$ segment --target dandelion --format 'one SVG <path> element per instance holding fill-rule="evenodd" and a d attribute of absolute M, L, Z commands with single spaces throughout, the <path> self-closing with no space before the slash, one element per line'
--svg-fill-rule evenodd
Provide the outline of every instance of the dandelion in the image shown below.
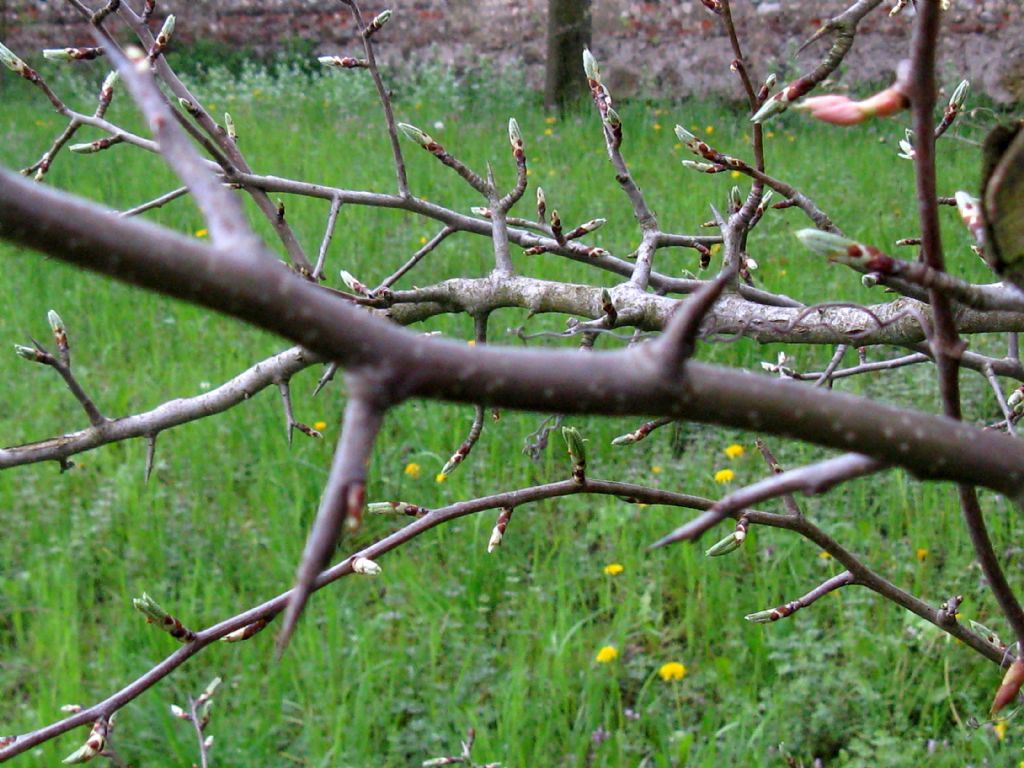
<path fill-rule="evenodd" d="M 714 476 L 715 482 L 722 484 L 732 481 L 735 477 L 735 473 L 733 470 L 726 468 L 717 471 Z"/>
<path fill-rule="evenodd" d="M 603 568 L 603 572 L 607 575 L 612 576 L 616 576 L 620 574 L 624 571 L 624 566 L 619 563 L 610 563 Z"/>
<path fill-rule="evenodd" d="M 928 553 L 928 549 L 926 548 L 920 547 L 915 550 L 915 556 L 919 562 L 923 562 L 927 559 Z"/>
<path fill-rule="evenodd" d="M 554 132 L 553 129 L 549 128 L 545 128 L 543 132 L 545 136 L 552 136 Z"/>
<path fill-rule="evenodd" d="M 313 426 L 318 431 L 324 431 L 327 427 L 327 423 L 324 421 L 316 421 Z"/>
<path fill-rule="evenodd" d="M 707 135 L 711 135 L 715 132 L 715 128 L 713 125 L 709 125 L 705 127 L 705 132 Z"/>
<path fill-rule="evenodd" d="M 721 251 L 722 247 L 722 243 L 713 243 L 710 248 L 712 255 L 715 255 Z"/>
<path fill-rule="evenodd" d="M 557 121 L 557 117 L 555 116 L 546 116 L 544 120 L 545 124 L 551 125 L 555 124 Z"/>
<path fill-rule="evenodd" d="M 673 149 L 677 150 L 681 150 L 683 148 L 683 144 L 680 142 L 678 142 L 673 145 Z"/>
<path fill-rule="evenodd" d="M 738 170 L 734 170 L 730 172 L 730 178 L 737 179 L 741 177 L 742 173 Z"/>
<path fill-rule="evenodd" d="M 617 659 L 619 654 L 617 649 L 614 646 L 606 645 L 599 650 L 595 658 L 596 662 L 603 664 L 609 663 Z"/>
<path fill-rule="evenodd" d="M 660 123 L 656 122 L 653 125 L 653 130 L 658 131 L 662 130 L 662 126 Z"/>
<path fill-rule="evenodd" d="M 728 458 L 733 459 L 740 457 L 745 453 L 744 447 L 738 444 L 732 444 L 724 449 L 724 452 Z"/>
<path fill-rule="evenodd" d="M 775 135 L 774 131 L 767 131 L 765 135 L 767 139 L 772 139 L 776 136 Z"/>
<path fill-rule="evenodd" d="M 420 237 L 419 241 L 421 245 L 425 245 L 428 241 L 428 239 L 425 235 Z"/>
<path fill-rule="evenodd" d="M 662 680 L 668 682 L 682 680 L 688 672 L 684 664 L 677 662 L 668 662 L 659 668 L 658 673 Z"/>
<path fill-rule="evenodd" d="M 662 473 L 663 469 L 660 465 L 653 465 L 650 470 L 652 474 L 658 474 Z"/>
<path fill-rule="evenodd" d="M 435 482 L 439 484 L 445 482 L 447 478 L 447 476 L 444 472 L 440 472 L 435 475 Z"/>
<path fill-rule="evenodd" d="M 404 469 L 404 474 L 412 479 L 418 479 L 421 475 L 422 470 L 420 464 L 413 462 L 409 462 Z"/>
<path fill-rule="evenodd" d="M 818 555 L 818 559 L 827 560 L 832 559 L 832 555 L 826 551 L 821 551 Z"/>
<path fill-rule="evenodd" d="M 208 229 L 202 228 L 194 232 L 195 237 L 200 238 L 204 238 L 208 236 Z"/>
<path fill-rule="evenodd" d="M 993 726 L 993 730 L 999 741 L 1004 741 L 1007 729 L 1007 721 L 1000 718 Z"/>

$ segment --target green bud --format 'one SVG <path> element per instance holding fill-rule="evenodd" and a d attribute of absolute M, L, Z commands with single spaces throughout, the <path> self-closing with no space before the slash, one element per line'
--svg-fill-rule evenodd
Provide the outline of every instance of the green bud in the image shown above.
<path fill-rule="evenodd" d="M 857 245 L 856 241 L 836 234 L 813 228 L 806 228 L 795 232 L 796 236 L 804 246 L 816 254 L 828 258 L 834 258 L 841 254 L 845 254 L 850 246 Z"/>
<path fill-rule="evenodd" d="M 878 275 L 874 273 L 868 273 L 861 276 L 862 285 L 866 288 L 873 288 L 877 286 L 879 282 Z"/>
<path fill-rule="evenodd" d="M 26 360 L 32 361 L 36 361 L 38 356 L 36 348 L 15 344 L 14 347 L 17 355 Z"/>
<path fill-rule="evenodd" d="M 436 143 L 432 137 L 420 129 L 410 124 L 404 123 L 398 123 L 397 126 L 404 135 L 424 148 L 428 148 L 431 145 Z"/>
<path fill-rule="evenodd" d="M 476 206 L 470 209 L 473 214 L 480 217 L 485 218 L 491 218 L 491 212 L 489 208 Z"/>
<path fill-rule="evenodd" d="M 174 30 L 176 21 L 175 16 L 172 14 L 167 16 L 165 21 L 156 39 L 157 46 L 165 47 L 169 42 Z"/>
<path fill-rule="evenodd" d="M 629 445 L 638 441 L 634 433 L 627 434 L 621 435 L 612 440 L 611 443 L 614 446 Z"/>
<path fill-rule="evenodd" d="M 521 147 L 523 141 L 519 126 L 515 118 L 510 118 L 508 124 L 508 129 L 509 139 L 513 149 L 517 149 Z"/>
<path fill-rule="evenodd" d="M 733 186 L 729 192 L 729 201 L 731 206 L 737 209 L 742 206 L 742 199 L 740 189 L 738 186 Z"/>
<path fill-rule="evenodd" d="M 681 125 L 677 124 L 674 129 L 676 135 L 682 143 L 688 143 L 696 140 L 696 137 Z"/>
<path fill-rule="evenodd" d="M 66 330 L 63 322 L 59 315 L 56 311 L 52 309 L 48 311 L 47 317 L 51 328 L 54 333 L 64 333 Z"/>
<path fill-rule="evenodd" d="M 776 86 L 777 81 L 777 77 L 776 73 L 770 73 L 766 79 L 763 85 L 769 90 Z"/>
<path fill-rule="evenodd" d="M 569 454 L 573 461 L 574 465 L 581 467 L 585 467 L 586 463 L 586 458 L 584 444 L 584 440 L 576 427 L 562 427 L 562 435 L 567 447 Z"/>
<path fill-rule="evenodd" d="M 89 154 L 99 152 L 99 145 L 95 142 L 91 142 L 89 143 L 82 143 L 70 145 L 68 148 L 70 152 L 78 154 Z"/>
<path fill-rule="evenodd" d="M 354 573 L 372 576 L 379 575 L 382 571 L 381 567 L 375 562 L 367 558 L 359 557 L 354 560 L 351 566 Z"/>
<path fill-rule="evenodd" d="M 119 80 L 120 76 L 119 72 L 115 70 L 108 73 L 102 85 L 102 91 L 112 91 L 114 87 Z"/>
<path fill-rule="evenodd" d="M 56 48 L 52 49 L 42 49 L 43 57 L 49 60 L 60 61 L 70 61 L 74 59 L 73 53 L 73 49 L 69 48 Z"/>
<path fill-rule="evenodd" d="M 957 86 L 949 100 L 949 107 L 958 111 L 963 107 L 969 88 L 969 81 L 964 79 Z"/>
<path fill-rule="evenodd" d="M 771 623 L 777 619 L 777 615 L 774 609 L 769 609 L 746 615 L 744 618 L 752 623 L 763 624 Z"/>
<path fill-rule="evenodd" d="M 698 172 L 705 173 L 711 172 L 717 168 L 717 166 L 713 164 L 702 162 L 687 160 L 682 160 L 682 165 L 687 168 Z"/>
<path fill-rule="evenodd" d="M 762 124 L 770 118 L 785 111 L 788 107 L 788 101 L 784 97 L 785 89 L 766 100 L 757 112 L 751 117 L 750 121 L 758 124 Z"/>
<path fill-rule="evenodd" d="M 231 113 L 224 112 L 224 118 L 226 131 L 229 138 L 233 142 L 237 141 L 237 134 L 236 127 L 230 114 Z"/>
<path fill-rule="evenodd" d="M 546 197 L 544 191 L 542 187 L 538 187 L 536 191 L 536 199 L 538 207 L 546 206 Z"/>
<path fill-rule="evenodd" d="M 168 613 L 146 593 L 144 592 L 141 598 L 133 598 L 132 603 L 134 608 L 144 614 L 147 618 L 159 623 L 170 617 Z"/>
<path fill-rule="evenodd" d="M 709 557 L 719 557 L 731 553 L 742 546 L 743 537 L 738 537 L 734 531 L 705 551 L 705 555 Z"/>
<path fill-rule="evenodd" d="M 609 107 L 606 112 L 605 119 L 609 126 L 613 129 L 621 128 L 621 119 L 617 113 L 613 108 Z"/>
<path fill-rule="evenodd" d="M 28 66 L 16 55 L 8 48 L 0 42 L 0 62 L 10 70 L 22 76 L 29 70 Z"/>
<path fill-rule="evenodd" d="M 596 60 L 588 48 L 584 48 L 583 55 L 583 62 L 585 73 L 588 79 L 598 83 L 601 83 L 600 71 Z"/>

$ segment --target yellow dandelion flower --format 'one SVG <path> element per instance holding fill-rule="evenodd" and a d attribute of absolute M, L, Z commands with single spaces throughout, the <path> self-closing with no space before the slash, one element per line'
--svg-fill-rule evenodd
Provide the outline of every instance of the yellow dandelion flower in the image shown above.
<path fill-rule="evenodd" d="M 557 117 L 555 116 L 546 116 L 545 119 L 545 123 L 549 125 L 554 125 L 557 121 Z"/>
<path fill-rule="evenodd" d="M 446 482 L 447 476 L 444 472 L 440 472 L 435 475 L 435 483 L 441 483 Z"/>
<path fill-rule="evenodd" d="M 705 130 L 706 134 L 711 135 L 715 132 L 715 128 L 713 125 L 709 125 L 705 127 Z"/>
<path fill-rule="evenodd" d="M 202 228 L 194 232 L 196 238 L 204 238 L 208 236 L 208 231 L 206 228 Z"/>
<path fill-rule="evenodd" d="M 732 481 L 735 477 L 735 473 L 733 470 L 726 468 L 717 471 L 714 475 L 715 482 L 722 484 Z"/>
<path fill-rule="evenodd" d="M 619 563 L 610 563 L 603 568 L 603 572 L 607 575 L 612 576 L 616 576 L 620 574 L 624 571 L 624 566 Z"/>
<path fill-rule="evenodd" d="M 928 553 L 928 549 L 926 548 L 920 547 L 915 550 L 915 555 L 919 562 L 923 562 L 927 559 Z"/>
<path fill-rule="evenodd" d="M 712 255 L 715 255 L 721 251 L 722 247 L 722 243 L 713 243 L 710 248 Z"/>
<path fill-rule="evenodd" d="M 468 346 L 472 347 L 476 346 L 476 340 L 468 340 L 467 343 Z"/>
<path fill-rule="evenodd" d="M 775 137 L 775 135 L 774 131 L 767 131 L 765 135 L 767 139 L 771 139 Z"/>
<path fill-rule="evenodd" d="M 617 649 L 614 646 L 606 645 L 599 650 L 595 658 L 596 662 L 603 664 L 609 663 L 617 659 L 619 654 Z"/>
<path fill-rule="evenodd" d="M 658 474 L 662 473 L 663 469 L 660 465 L 655 465 L 651 466 L 651 472 L 654 474 Z"/>
<path fill-rule="evenodd" d="M 653 130 L 658 131 L 662 130 L 662 126 L 660 123 L 656 122 L 653 125 Z"/>
<path fill-rule="evenodd" d="M 683 679 L 688 672 L 684 664 L 677 662 L 668 662 L 660 667 L 658 673 L 662 680 L 667 682 L 672 681 L 677 681 Z"/>
<path fill-rule="evenodd" d="M 734 179 L 739 179 L 742 175 L 741 171 L 736 170 L 734 170 L 730 172 L 730 177 Z"/>
<path fill-rule="evenodd" d="M 827 560 L 832 559 L 832 555 L 826 551 L 822 551 L 818 553 L 818 558 L 823 560 Z"/>
<path fill-rule="evenodd" d="M 738 444 L 732 444 L 724 449 L 724 452 L 728 458 L 733 459 L 740 457 L 746 452 L 743 446 Z"/>
<path fill-rule="evenodd" d="M 322 431 L 327 428 L 327 423 L 324 421 L 316 421 L 313 426 L 315 430 Z"/>
<path fill-rule="evenodd" d="M 424 245 L 428 242 L 428 238 L 425 236 L 421 236 L 419 240 L 420 244 Z"/>
<path fill-rule="evenodd" d="M 993 724 L 993 730 L 999 741 L 1004 741 L 1007 729 L 1007 721 L 1002 719 Z"/>
<path fill-rule="evenodd" d="M 673 149 L 678 150 L 682 149 L 683 146 L 681 142 L 678 142 L 673 145 Z"/>
<path fill-rule="evenodd" d="M 554 132 L 552 128 L 545 128 L 543 132 L 545 136 L 552 136 Z"/>
<path fill-rule="evenodd" d="M 404 467 L 404 474 L 415 480 L 421 476 L 422 468 L 418 463 L 410 462 Z"/>

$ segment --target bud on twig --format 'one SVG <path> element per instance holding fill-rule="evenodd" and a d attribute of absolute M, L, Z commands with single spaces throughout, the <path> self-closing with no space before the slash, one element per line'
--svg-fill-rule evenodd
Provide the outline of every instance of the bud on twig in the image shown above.
<path fill-rule="evenodd" d="M 154 54 L 159 53 L 168 45 L 175 29 L 176 17 L 172 14 L 167 16 L 161 29 L 156 38 L 154 50 Z"/>
<path fill-rule="evenodd" d="M 224 117 L 226 132 L 228 137 L 232 142 L 237 143 L 237 131 L 232 117 L 229 112 L 225 112 Z"/>
<path fill-rule="evenodd" d="M 705 555 L 709 557 L 719 557 L 730 553 L 739 548 L 742 544 L 744 537 L 738 535 L 737 532 L 733 532 L 724 538 L 705 551 Z"/>
<path fill-rule="evenodd" d="M 105 746 L 108 732 L 108 725 L 106 720 L 101 718 L 95 722 L 85 743 L 77 750 L 63 760 L 63 764 L 74 764 L 87 762 L 102 752 Z"/>
<path fill-rule="evenodd" d="M 607 220 L 604 218 L 597 218 L 588 221 L 576 227 L 564 236 L 566 240 L 570 240 L 575 239 L 592 232 L 596 230 L 605 224 Z"/>
<path fill-rule="evenodd" d="M 257 634 L 265 628 L 270 621 L 266 619 L 260 619 L 222 637 L 222 640 L 229 643 L 240 642 L 248 639 Z"/>
<path fill-rule="evenodd" d="M 538 216 L 538 220 L 543 223 L 546 219 L 546 197 L 542 188 L 538 186 L 536 193 L 536 197 Z"/>
<path fill-rule="evenodd" d="M 402 501 L 391 501 L 387 502 L 378 502 L 367 504 L 367 512 L 371 514 L 400 514 L 415 517 L 420 517 L 426 514 L 429 510 L 417 505 Z"/>
<path fill-rule="evenodd" d="M 363 295 L 367 295 L 369 292 L 368 288 L 350 273 L 345 270 L 341 270 L 340 273 L 341 278 L 350 291 Z"/>
<path fill-rule="evenodd" d="M 326 56 L 322 56 L 317 59 L 323 65 L 346 69 L 363 68 L 368 68 L 369 64 L 368 60 L 351 57 Z"/>
<path fill-rule="evenodd" d="M 951 96 L 948 103 L 948 108 L 958 112 L 963 108 L 970 84 L 968 80 L 964 79 L 958 85 Z"/>
<path fill-rule="evenodd" d="M 385 25 L 392 18 L 392 11 L 387 9 L 378 14 L 365 29 L 362 34 L 364 38 L 368 39 Z"/>
<path fill-rule="evenodd" d="M 33 79 L 35 72 L 22 60 L 4 45 L 0 42 L 0 63 L 18 75 L 27 79 Z"/>
<path fill-rule="evenodd" d="M 719 173 L 727 169 L 716 164 L 688 160 L 684 160 L 680 162 L 684 167 L 697 172 L 711 174 Z"/>
<path fill-rule="evenodd" d="M 505 531 L 511 518 L 514 508 L 510 507 L 503 507 L 500 512 L 495 525 L 490 536 L 487 548 L 488 553 L 492 553 L 497 547 L 501 545 Z"/>
<path fill-rule="evenodd" d="M 168 613 L 145 592 L 141 598 L 132 599 L 133 606 L 147 617 L 147 623 L 153 623 L 176 639 L 182 642 L 190 642 L 195 636 L 193 632 L 185 627 L 179 620 Z"/>
<path fill-rule="evenodd" d="M 49 60 L 60 61 L 91 60 L 103 55 L 105 51 L 100 47 L 69 47 L 67 48 L 61 48 L 45 49 L 42 51 L 44 58 Z"/>
<path fill-rule="evenodd" d="M 562 435 L 567 447 L 569 455 L 573 463 L 572 472 L 572 476 L 575 481 L 582 484 L 585 480 L 586 458 L 583 438 L 575 427 L 562 427 Z"/>
<path fill-rule="evenodd" d="M 374 561 L 364 557 L 354 558 L 351 566 L 354 573 L 371 576 L 379 575 L 382 571 L 381 567 Z"/>
<path fill-rule="evenodd" d="M 14 348 L 17 355 L 22 358 L 34 362 L 41 362 L 41 356 L 39 350 L 33 347 L 15 344 Z"/>
<path fill-rule="evenodd" d="M 519 157 L 519 153 L 521 153 L 523 149 L 523 140 L 519 126 L 515 118 L 510 118 L 508 124 L 508 131 L 510 143 L 516 156 Z"/>
<path fill-rule="evenodd" d="M 404 123 L 398 123 L 397 126 L 406 137 L 415 142 L 425 149 L 431 150 L 438 145 L 431 136 L 420 129 L 410 124 Z"/>
<path fill-rule="evenodd" d="M 583 63 L 585 73 L 589 81 L 600 85 L 601 79 L 599 68 L 596 60 L 588 48 L 584 48 L 583 55 Z"/>

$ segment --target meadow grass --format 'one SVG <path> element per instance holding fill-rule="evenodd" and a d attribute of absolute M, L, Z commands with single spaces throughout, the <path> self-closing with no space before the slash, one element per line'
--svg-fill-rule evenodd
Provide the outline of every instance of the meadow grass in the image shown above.
<path fill-rule="evenodd" d="M 786 754 L 842 766 L 1015 765 L 1023 733 L 1015 721 L 994 730 L 985 717 L 1000 671 L 916 619 L 857 587 L 845 590 L 774 626 L 751 625 L 742 615 L 793 599 L 840 569 L 813 546 L 782 532 L 755 529 L 742 551 L 711 561 L 691 545 L 648 554 L 644 547 L 691 514 L 604 498 L 570 497 L 518 509 L 500 551 L 485 553 L 494 512 L 461 519 L 382 559 L 380 578 L 349 578 L 315 595 L 283 662 L 272 662 L 273 630 L 243 644 L 213 647 L 120 713 L 116 744 L 130 764 L 187 764 L 195 759 L 194 735 L 168 712 L 219 674 L 224 680 L 211 723 L 214 765 L 407 766 L 454 751 L 468 726 L 477 729 L 476 759 L 512 766 L 778 766 Z M 327 472 L 345 392 L 340 382 L 309 399 L 320 370 L 307 370 L 292 383 L 299 420 L 328 422 L 324 439 L 286 442 L 279 398 L 269 390 L 229 412 L 161 435 L 152 481 L 143 482 L 144 445 L 130 441 L 85 454 L 63 475 L 52 465 L 15 468 L 0 478 L 0 734 L 22 732 L 58 718 L 60 705 L 101 699 L 174 649 L 169 637 L 146 626 L 129 601 L 146 590 L 193 627 L 206 626 L 288 587 Z M 1 244 L 0 339 L 9 344 L 46 337 L 45 311 L 58 309 L 70 328 L 77 374 L 106 414 L 123 415 L 203 391 L 285 346 L 281 341 L 195 307 L 129 289 Z M 524 130 L 532 177 L 569 226 L 599 215 L 610 221 L 591 241 L 623 255 L 636 245 L 633 219 L 605 157 L 597 121 L 589 110 L 551 117 L 528 98 L 419 87 L 398 90 L 397 117 L 424 127 L 474 168 L 492 160 L 500 179 L 511 181 L 504 121 L 513 111 Z M 803 502 L 808 514 L 892 580 L 933 603 L 963 593 L 963 615 L 1003 630 L 996 606 L 982 587 L 951 489 L 890 472 Z M 381 119 L 369 95 L 317 80 L 298 97 L 292 84 L 244 80 L 214 93 L 210 111 L 231 110 L 250 162 L 259 172 L 387 192 L 395 186 Z M 405 499 L 428 507 L 568 476 L 569 468 L 557 439 L 537 463 L 521 455 L 520 446 L 542 416 L 503 412 L 462 467 L 441 484 L 434 477 L 471 424 L 470 408 L 412 401 L 390 412 L 371 466 L 371 499 Z M 911 165 L 895 158 L 898 122 L 838 132 L 787 114 L 773 124 L 766 144 L 772 171 L 813 196 L 850 235 L 884 246 L 915 232 Z M 725 151 L 746 155 L 745 120 L 728 104 L 636 102 L 624 105 L 625 155 L 665 229 L 694 232 L 737 179 L 688 173 L 671 127 L 678 121 Z M 766 473 L 751 434 L 696 425 L 667 428 L 634 447 L 612 448 L 609 440 L 640 423 L 632 419 L 572 419 L 589 440 L 589 474 L 715 496 L 714 472 L 732 467 L 737 485 Z M 770 213 L 749 240 L 761 284 L 808 302 L 835 298 L 882 302 L 849 271 L 813 261 L 791 235 L 806 221 L 795 209 Z M 53 372 L 8 354 L 1 356 L 0 441 L 10 445 L 80 428 L 84 417 Z M 399 212 L 345 207 L 328 263 L 374 285 L 437 229 Z M 101 155 L 59 158 L 48 181 L 117 207 L 134 205 L 177 185 L 159 160 L 122 146 Z M 35 96 L 8 82 L 0 125 L 0 164 L 20 168 L 38 157 L 62 123 Z M 463 236 L 448 240 L 403 285 L 487 272 L 489 241 Z M 410 182 L 415 194 L 464 210 L 480 201 L 431 157 L 406 145 Z M 836 388 L 934 410 L 934 386 L 924 370 L 840 382 Z M 952 138 L 942 143 L 941 193 L 975 187 L 979 157 L 974 147 Z M 615 278 L 554 257 L 513 254 L 517 269 L 537 277 L 614 284 Z M 315 253 L 327 211 L 323 202 L 288 198 L 287 215 L 304 245 Z M 942 215 L 951 270 L 976 280 L 985 274 L 949 208 Z M 740 342 L 701 348 L 703 359 L 754 368 L 784 347 Z M 559 329 L 563 320 L 502 310 L 491 321 L 493 343 L 511 343 L 505 328 Z M 1011 566 L 1018 561 L 1007 502 L 985 495 L 993 535 Z M 192 202 L 180 199 L 148 217 L 193 234 L 204 225 Z M 52 765 L 84 740 L 84 731 L 35 749 L 21 762 Z M 965 379 L 969 418 L 991 418 L 996 406 L 974 376 Z M 660 252 L 657 267 L 670 275 L 696 271 L 695 252 Z M 817 448 L 770 440 L 786 467 L 822 457 Z M 395 529 L 396 520 L 373 518 L 343 548 L 355 549 Z M 822 366 L 830 350 L 786 347 L 800 369 Z M 421 328 L 469 338 L 467 318 L 436 318 Z M 668 661 L 686 665 L 682 681 L 663 681 L 657 672 Z M 137 125 L 130 106 L 119 96 L 111 119 Z M 595 661 L 604 645 L 618 652 L 609 664 Z M 734 442 L 747 449 L 734 460 L 722 451 Z"/>

